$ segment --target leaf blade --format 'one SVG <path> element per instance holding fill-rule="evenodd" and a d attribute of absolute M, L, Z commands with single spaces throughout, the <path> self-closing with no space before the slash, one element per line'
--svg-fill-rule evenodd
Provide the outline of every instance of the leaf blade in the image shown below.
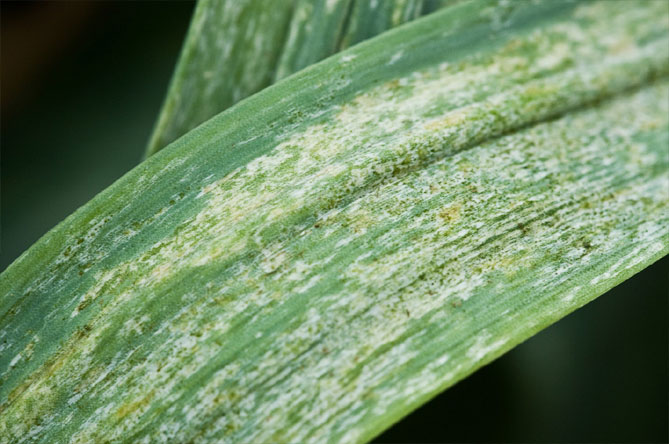
<path fill-rule="evenodd" d="M 309 69 L 226 112 L 140 166 L 52 232 L 0 276 L 0 299 L 4 334 L 16 342 L 0 358 L 3 417 L 13 419 L 0 434 L 40 433 L 41 439 L 177 439 L 229 437 L 247 441 L 345 439 L 364 441 L 420 402 L 636 270 L 667 253 L 666 159 L 661 152 L 667 137 L 667 62 L 662 3 L 644 3 L 635 15 L 613 2 L 568 7 L 546 3 L 517 11 L 507 28 L 494 31 L 495 18 L 468 5 L 398 30 Z M 68 422 L 32 423 L 45 415 L 67 415 L 80 405 L 102 409 L 93 421 L 81 413 Z M 474 56 L 447 50 L 453 35 L 439 37 L 445 28 L 469 44 Z M 320 104 L 312 102 L 325 78 L 338 94 Z M 517 332 L 502 311 L 519 312 Z M 575 291 L 567 301 L 555 300 L 562 287 Z M 499 38 L 491 44 L 477 38 L 492 31 Z M 38 319 L 49 319 L 49 325 L 31 333 Z M 340 71 L 348 69 L 351 83 L 340 83 Z M 601 46 L 610 29 L 618 30 L 616 38 Z M 130 196 L 141 193 L 141 200 L 130 206 Z M 516 70 L 523 59 L 532 70 Z M 265 128 L 278 121 L 270 137 Z M 491 81 L 499 88 L 481 90 Z"/>

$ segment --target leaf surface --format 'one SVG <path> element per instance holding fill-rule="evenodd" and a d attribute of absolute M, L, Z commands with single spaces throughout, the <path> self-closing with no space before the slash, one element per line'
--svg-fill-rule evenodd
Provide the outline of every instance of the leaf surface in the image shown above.
<path fill-rule="evenodd" d="M 665 2 L 549 2 L 513 2 L 511 8 L 484 2 L 461 4 L 394 29 L 304 70 L 232 107 L 145 161 L 43 237 L 0 276 L 0 436 L 4 442 L 365 442 L 431 397 L 667 253 L 669 242 L 669 158 L 669 13 Z"/>

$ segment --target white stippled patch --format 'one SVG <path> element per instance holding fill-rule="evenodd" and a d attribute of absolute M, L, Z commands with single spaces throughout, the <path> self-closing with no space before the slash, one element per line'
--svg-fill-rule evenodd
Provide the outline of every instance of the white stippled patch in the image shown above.
<path fill-rule="evenodd" d="M 669 219 L 665 157 L 661 156 L 669 123 L 668 42 L 658 36 L 666 27 L 651 18 L 667 12 L 658 6 L 630 15 L 624 7 L 609 1 L 610 14 L 586 26 L 567 21 L 511 40 L 496 52 L 455 63 L 441 63 L 373 87 L 328 110 L 328 118 L 289 133 L 265 153 L 225 175 L 203 176 L 187 202 L 199 205 L 176 223 L 169 218 L 170 206 L 165 204 L 146 217 L 165 233 L 141 249 L 88 276 L 69 295 L 65 317 L 85 324 L 67 336 L 27 385 L 16 392 L 4 411 L 12 437 L 62 432 L 73 442 L 115 441 L 131 436 L 138 442 L 314 442 L 368 439 L 378 415 L 398 416 L 525 338 L 527 334 L 596 296 L 582 289 L 610 285 L 666 250 Z M 86 228 L 87 238 L 66 240 L 62 249 L 92 250 L 106 218 L 97 218 Z M 27 347 L 12 348 L 10 367 L 22 368 Z M 33 288 L 49 288 L 55 278 L 45 275 Z M 84 405 L 89 415 L 71 413 Z"/>

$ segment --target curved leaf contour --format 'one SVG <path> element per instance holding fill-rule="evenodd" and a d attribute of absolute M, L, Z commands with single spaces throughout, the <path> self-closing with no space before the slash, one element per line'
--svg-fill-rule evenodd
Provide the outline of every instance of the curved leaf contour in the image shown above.
<path fill-rule="evenodd" d="M 283 78 L 354 44 L 376 35 L 390 28 L 455 3 L 460 0 L 387 0 L 379 1 L 357 0 L 199 0 L 189 31 L 164 103 L 146 152 L 147 157 L 158 151 L 193 128 L 242 99 Z"/>
<path fill-rule="evenodd" d="M 0 418 L 1 442 L 365 442 L 431 397 L 667 253 L 669 241 L 669 206 L 666 147 L 669 140 L 669 13 L 663 0 L 636 2 L 514 2 L 502 9 L 491 3 L 467 3 L 432 14 L 349 49 L 260 92 L 204 124 L 137 167 L 43 237 L 0 276 Z"/>

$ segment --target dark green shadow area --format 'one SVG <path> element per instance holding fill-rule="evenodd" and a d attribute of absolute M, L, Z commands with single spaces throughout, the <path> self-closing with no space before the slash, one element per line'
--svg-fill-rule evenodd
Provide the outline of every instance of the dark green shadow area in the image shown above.
<path fill-rule="evenodd" d="M 41 236 L 140 162 L 161 104 L 189 22 L 194 3 L 189 1 L 171 2 L 58 1 L 54 2 L 1 2 L 2 38 L 2 130 L 0 271 L 4 269 Z"/>

